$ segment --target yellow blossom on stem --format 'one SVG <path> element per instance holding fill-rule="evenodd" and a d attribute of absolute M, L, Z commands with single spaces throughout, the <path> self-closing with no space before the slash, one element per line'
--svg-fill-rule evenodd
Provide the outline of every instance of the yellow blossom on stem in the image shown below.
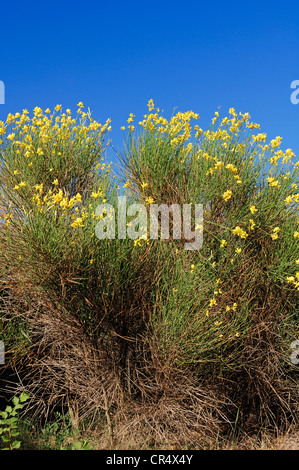
<path fill-rule="evenodd" d="M 148 204 L 152 204 L 155 203 L 154 199 L 150 196 L 148 197 L 146 197 L 146 201 Z"/>
<path fill-rule="evenodd" d="M 227 200 L 226 201 L 230 199 L 231 198 L 233 193 L 232 192 L 231 190 L 227 190 L 223 195 L 223 199 Z"/>
<path fill-rule="evenodd" d="M 247 233 L 238 226 L 237 227 L 236 226 L 234 230 L 233 228 L 233 234 L 240 236 L 241 238 L 245 238 L 249 235 Z"/>

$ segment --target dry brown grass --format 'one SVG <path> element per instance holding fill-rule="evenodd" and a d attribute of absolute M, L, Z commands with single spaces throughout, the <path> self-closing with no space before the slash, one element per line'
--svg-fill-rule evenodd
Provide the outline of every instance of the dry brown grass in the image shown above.
<path fill-rule="evenodd" d="M 221 449 L 238 448 L 242 449 L 295 447 L 298 435 L 287 432 L 290 425 L 298 420 L 298 387 L 280 376 L 280 360 L 272 338 L 271 318 L 258 323 L 244 348 L 244 354 L 239 370 L 225 374 L 201 374 L 196 366 L 177 367 L 169 357 L 162 357 L 154 339 L 122 337 L 112 330 L 107 330 L 105 337 L 87 334 L 82 323 L 72 315 L 58 309 L 44 296 L 31 297 L 31 308 L 16 301 L 16 295 L 6 298 L 6 311 L 15 318 L 26 319 L 31 343 L 26 349 L 26 355 L 19 367 L 20 381 L 10 385 L 11 394 L 15 395 L 25 391 L 31 398 L 30 412 L 33 420 L 40 420 L 41 424 L 52 417 L 53 410 L 62 409 L 69 411 L 74 428 L 82 427 L 82 423 L 87 419 L 97 436 L 94 440 L 96 448 L 109 449 Z M 122 361 L 124 350 L 126 361 Z M 121 347 L 125 344 L 127 349 Z"/>

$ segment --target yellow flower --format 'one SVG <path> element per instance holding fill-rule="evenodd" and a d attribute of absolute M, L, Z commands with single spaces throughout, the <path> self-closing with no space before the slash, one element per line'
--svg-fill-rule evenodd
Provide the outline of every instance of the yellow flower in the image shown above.
<path fill-rule="evenodd" d="M 135 117 L 133 113 L 130 113 L 129 117 L 127 121 L 128 123 L 132 122 L 134 117 Z"/>
<path fill-rule="evenodd" d="M 150 196 L 146 198 L 146 202 L 149 204 L 151 204 L 155 203 L 154 199 Z"/>
<path fill-rule="evenodd" d="M 82 227 L 84 226 L 82 217 L 78 217 L 71 225 L 73 227 Z"/>
<path fill-rule="evenodd" d="M 142 242 L 144 242 L 148 245 L 149 244 L 149 240 L 147 238 L 143 237 L 141 238 L 139 238 L 134 241 L 134 246 L 142 246 Z"/>
<path fill-rule="evenodd" d="M 275 148 L 280 146 L 282 139 L 283 138 L 279 136 L 278 135 L 275 139 L 271 140 L 270 144 L 271 146 L 271 148 Z"/>
<path fill-rule="evenodd" d="M 148 183 L 142 183 L 141 186 L 142 190 L 146 188 L 147 186 L 148 188 Z"/>
<path fill-rule="evenodd" d="M 65 197 L 61 200 L 60 205 L 61 207 L 66 208 L 68 207 L 68 201 L 67 197 Z"/>
<path fill-rule="evenodd" d="M 255 204 L 254 206 L 253 204 L 250 208 L 250 211 L 253 215 L 257 210 Z"/>
<path fill-rule="evenodd" d="M 213 305 L 217 305 L 217 303 L 215 299 L 211 299 L 210 302 L 209 306 L 212 307 Z"/>
<path fill-rule="evenodd" d="M 269 184 L 269 186 L 275 187 L 279 187 L 280 186 L 278 181 L 276 180 L 274 180 L 276 179 L 272 177 L 268 177 L 267 180 Z"/>
<path fill-rule="evenodd" d="M 36 185 L 35 187 L 36 191 L 39 191 L 41 193 L 43 190 L 43 183 L 39 184 L 41 185 Z"/>
<path fill-rule="evenodd" d="M 232 196 L 232 192 L 231 190 L 227 190 L 223 195 L 223 197 L 226 201 L 230 199 Z"/>
<path fill-rule="evenodd" d="M 150 111 L 154 110 L 154 106 L 153 99 L 150 99 L 148 102 L 148 106 L 147 104 L 149 111 Z"/>
<path fill-rule="evenodd" d="M 51 183 L 54 185 L 59 185 L 58 179 L 56 179 Z"/>
<path fill-rule="evenodd" d="M 215 169 L 219 169 L 220 170 L 224 165 L 225 164 L 221 161 L 217 161 L 217 162 L 214 167 Z"/>
<path fill-rule="evenodd" d="M 60 189 L 58 193 L 57 194 L 52 196 L 52 201 L 54 204 L 58 204 L 62 201 L 63 197 L 63 193 L 61 189 Z"/>
<path fill-rule="evenodd" d="M 235 251 L 237 252 L 235 253 L 239 253 L 237 254 L 241 253 L 242 249 L 241 251 L 241 248 L 237 248 Z"/>
<path fill-rule="evenodd" d="M 230 170 L 231 172 L 236 174 L 238 171 L 236 167 L 235 167 L 231 164 L 227 164 L 225 168 Z"/>
<path fill-rule="evenodd" d="M 222 239 L 220 246 L 220 247 L 224 247 L 228 245 L 227 244 L 226 240 Z"/>
<path fill-rule="evenodd" d="M 238 226 L 237 227 L 236 226 L 234 230 L 233 228 L 233 234 L 238 235 L 242 238 L 246 238 L 248 235 L 247 233 Z"/>
<path fill-rule="evenodd" d="M 251 224 L 248 228 L 252 230 L 254 230 L 255 225 L 256 225 L 253 219 L 251 219 L 249 220 Z"/>
<path fill-rule="evenodd" d="M 287 204 L 290 204 L 292 202 L 293 198 L 292 196 L 288 196 L 285 200 L 286 205 Z"/>

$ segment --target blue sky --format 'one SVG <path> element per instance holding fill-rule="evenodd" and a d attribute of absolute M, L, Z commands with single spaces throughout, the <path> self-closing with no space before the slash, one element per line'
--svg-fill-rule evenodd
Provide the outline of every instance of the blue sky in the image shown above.
<path fill-rule="evenodd" d="M 276 3 L 265 1 L 238 2 L 162 1 L 141 2 L 137 1 L 50 1 L 40 2 L 28 0 L 1 3 L 0 22 L 1 45 L 0 78 L 5 84 L 5 104 L 0 104 L 0 120 L 4 120 L 9 112 L 14 113 L 26 108 L 30 111 L 36 106 L 52 109 L 57 103 L 75 111 L 77 102 L 81 101 L 92 110 L 94 118 L 102 122 L 112 118 L 112 130 L 110 137 L 115 148 L 121 149 L 123 136 L 120 127 L 126 123 L 129 113 L 135 113 L 137 122 L 147 111 L 147 102 L 151 97 L 168 118 L 175 108 L 180 111 L 192 110 L 200 115 L 199 125 L 205 130 L 219 106 L 221 115 L 225 115 L 230 107 L 242 112 L 249 112 L 253 120 L 261 124 L 261 131 L 268 133 L 269 138 L 283 136 L 282 148 L 291 148 L 299 156 L 299 106 L 291 103 L 291 82 L 299 79 L 299 3 L 294 1 Z"/>

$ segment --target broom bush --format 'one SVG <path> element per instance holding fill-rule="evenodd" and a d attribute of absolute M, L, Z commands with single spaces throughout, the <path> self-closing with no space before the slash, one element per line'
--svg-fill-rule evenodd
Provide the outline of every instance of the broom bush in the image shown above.
<path fill-rule="evenodd" d="M 204 132 L 196 123 L 200 116 L 193 112 L 177 113 L 167 120 L 150 100 L 145 118 L 135 126 L 133 114 L 129 115 L 126 140 L 121 158 L 122 180 L 113 175 L 112 164 L 107 163 L 109 120 L 103 125 L 95 121 L 80 102 L 74 119 L 68 109 L 64 114 L 58 105 L 53 112 L 36 107 L 30 119 L 27 111 L 10 116 L 0 126 L 1 152 L 0 195 L 1 221 L 1 334 L 6 346 L 8 367 L 15 367 L 22 376 L 21 382 L 14 385 L 12 394 L 28 392 L 36 416 L 49 415 L 57 406 L 68 407 L 75 427 L 86 417 L 96 421 L 101 413 L 105 414 L 110 447 L 133 436 L 151 436 L 155 445 L 174 442 L 197 444 L 199 434 L 214 437 L 237 428 L 247 432 L 264 425 L 272 429 L 298 423 L 298 369 L 290 360 L 290 345 L 299 335 L 299 261 L 298 176 L 299 166 L 291 149 L 281 150 L 281 137 L 269 140 L 247 113 L 238 113 L 232 108 L 224 119 L 216 112 L 210 127 Z M 203 204 L 203 246 L 197 250 L 185 250 L 185 233 L 178 240 L 170 229 L 170 239 L 151 239 L 149 230 L 144 236 L 129 237 L 118 238 L 118 197 L 124 190 L 128 203 L 142 203 L 149 215 L 152 204 Z M 108 203 L 115 213 L 115 239 L 99 239 L 95 234 L 96 224 L 106 217 L 97 211 L 98 205 Z"/>

